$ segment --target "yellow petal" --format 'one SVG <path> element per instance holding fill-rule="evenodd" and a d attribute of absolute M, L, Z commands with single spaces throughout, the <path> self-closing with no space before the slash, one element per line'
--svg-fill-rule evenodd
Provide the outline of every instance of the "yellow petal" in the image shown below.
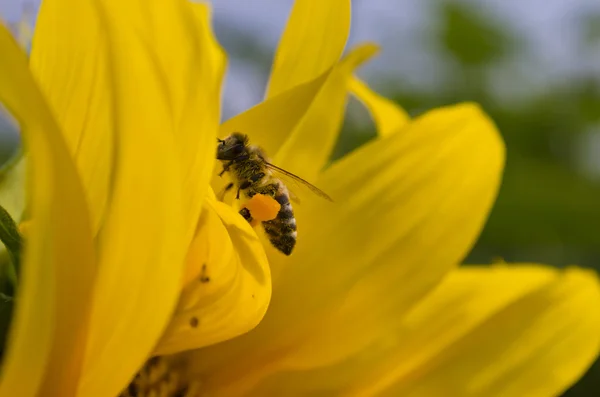
<path fill-rule="evenodd" d="M 288 137 L 305 114 L 319 92 L 331 74 L 332 68 L 309 82 L 296 86 L 257 105 L 223 123 L 220 128 L 219 136 L 224 137 L 234 132 L 241 132 L 249 136 L 250 142 L 261 147 L 270 156 L 274 155 Z M 224 178 L 220 178 L 214 173 L 211 184 L 215 191 L 221 192 L 227 183 Z M 216 162 L 220 166 L 220 162 Z"/>
<path fill-rule="evenodd" d="M 115 394 L 151 352 L 174 305 L 181 275 L 185 247 L 192 239 L 214 160 L 214 139 L 219 118 L 219 93 L 224 64 L 224 57 L 210 30 L 207 7 L 182 1 L 170 2 L 167 8 L 161 1 L 120 3 L 108 1 L 68 4 L 49 0 L 42 7 L 35 45 L 33 65 L 66 129 L 72 151 L 77 153 L 81 173 L 86 183 L 97 229 L 102 227 L 99 238 L 102 252 L 102 267 L 92 321 L 94 327 L 86 358 L 86 377 L 79 391 L 83 395 Z M 123 355 L 123 347 L 131 347 L 117 368 L 113 357 Z M 112 150 L 115 143 L 119 148 L 119 154 L 114 160 Z M 109 187 L 114 189 L 107 202 Z M 110 373 L 110 382 L 104 381 Z"/>
<path fill-rule="evenodd" d="M 294 396 L 317 395 L 324 393 L 347 396 L 550 396 L 559 395 L 580 377 L 594 360 L 600 347 L 600 292 L 596 274 L 575 268 L 564 271 L 532 265 L 515 267 L 465 267 L 452 272 L 437 288 L 410 311 L 407 316 L 393 316 L 382 331 L 379 339 L 357 354 L 338 364 L 307 371 L 279 372 L 268 378 L 246 395 L 253 396 L 279 395 Z"/>
<path fill-rule="evenodd" d="M 198 232 L 188 254 L 188 265 L 199 270 L 199 275 L 188 282 L 183 291 L 174 317 L 158 345 L 156 353 L 161 355 L 201 347 L 232 338 L 250 330 L 261 320 L 267 308 L 271 294 L 271 282 L 267 260 L 262 244 L 248 223 L 229 206 L 208 198 L 198 225 Z"/>
<path fill-rule="evenodd" d="M 271 373 L 290 370 L 304 370 L 336 363 L 365 348 L 378 339 L 387 324 L 405 313 L 467 254 L 479 233 L 497 193 L 504 159 L 504 147 L 494 126 L 477 106 L 466 104 L 431 111 L 410 123 L 403 131 L 366 145 L 331 166 L 318 182 L 337 200 L 331 204 L 317 199 L 304 201 L 297 207 L 298 243 L 291 262 L 270 256 L 271 269 L 279 275 L 273 280 L 273 299 L 264 320 L 251 332 L 233 340 L 200 350 L 193 363 L 206 378 L 203 387 L 217 395 L 230 395 L 249 390 Z"/>
<path fill-rule="evenodd" d="M 70 1 L 48 0 L 41 4 L 32 45 L 30 64 L 32 71 L 45 95 L 60 126 L 65 140 L 77 164 L 86 192 L 93 223 L 94 234 L 98 231 L 108 205 L 108 193 L 112 169 L 114 150 L 114 133 L 113 129 L 114 109 L 110 106 L 111 100 L 109 68 L 107 49 L 108 43 L 93 3 L 89 1 Z"/>
<path fill-rule="evenodd" d="M 4 58 L 0 65 L 0 100 L 19 122 L 29 153 L 28 185 L 30 189 L 29 203 L 34 221 L 29 231 L 18 295 L 18 302 L 10 333 L 8 350 L 3 362 L 0 396 L 35 396 L 40 388 L 45 391 L 39 395 L 74 395 L 80 373 L 84 350 L 96 266 L 93 255 L 92 234 L 83 189 L 61 133 L 28 68 L 27 59 L 4 27 L 0 24 L 0 52 Z"/>
<path fill-rule="evenodd" d="M 169 102 L 169 111 L 173 126 L 169 132 L 175 136 L 184 175 L 184 210 L 186 214 L 186 237 L 190 242 L 214 164 L 214 140 L 220 117 L 220 90 L 225 63 L 225 57 L 210 28 L 208 5 L 176 0 L 167 8 L 160 1 L 133 2 L 127 7 L 117 2 L 105 1 L 108 14 L 123 15 L 123 22 L 137 29 L 137 33 L 152 44 L 152 63 L 147 59 L 145 68 L 153 68 L 153 78 L 162 80 L 164 95 Z M 88 2 L 48 0 L 42 4 L 32 52 L 32 67 L 59 118 L 72 152 L 75 153 L 93 212 L 96 229 L 100 227 L 106 208 L 112 167 L 114 139 L 112 127 L 115 109 L 110 106 L 111 100 L 107 39 L 93 3 Z M 146 45 L 138 42 L 137 47 Z M 135 10 L 145 9 L 144 13 Z M 124 53 L 117 56 L 128 56 Z"/>
<path fill-rule="evenodd" d="M 183 172 L 184 202 L 184 211 L 186 231 L 185 240 L 190 242 L 193 237 L 202 206 L 212 176 L 216 148 L 215 141 L 220 121 L 221 87 L 226 63 L 225 54 L 213 34 L 210 23 L 210 10 L 207 4 L 193 3 L 187 0 L 174 1 L 174 7 L 164 7 L 164 1 L 158 0 L 148 2 L 141 0 L 138 6 L 146 11 L 137 15 L 140 24 L 148 27 L 147 37 L 152 39 L 152 45 L 161 65 L 162 74 L 168 83 L 170 104 L 175 125 L 173 131 L 178 149 Z M 115 1 L 115 12 L 120 12 L 121 4 Z M 147 11 L 155 18 L 148 23 Z"/>
<path fill-rule="evenodd" d="M 146 24 L 156 28 L 155 35 L 179 31 L 177 25 L 186 23 L 186 17 L 177 18 L 181 2 L 163 2 L 161 21 L 148 2 L 107 2 L 98 5 L 105 37 L 110 41 L 109 52 L 111 76 L 109 89 L 115 113 L 113 127 L 117 148 L 111 186 L 111 202 L 98 239 L 101 264 L 94 292 L 95 299 L 90 328 L 90 337 L 84 364 L 84 377 L 77 394 L 86 397 L 117 395 L 152 352 L 170 318 L 178 297 L 187 247 L 187 224 L 196 221 L 184 218 L 183 183 L 179 148 L 174 141 L 179 137 L 180 103 L 174 88 L 165 82 L 163 58 L 158 58 Z M 170 47 L 175 54 L 192 39 L 173 40 Z"/>
<path fill-rule="evenodd" d="M 325 72 L 338 61 L 344 49 L 348 37 L 350 26 L 350 0 L 331 0 L 327 1 L 313 0 L 297 0 L 294 5 L 285 29 L 280 41 L 274 60 L 267 94 L 267 98 L 277 95 L 299 84 L 307 82 Z"/>
<path fill-rule="evenodd" d="M 355 69 L 378 51 L 377 45 L 369 44 L 364 44 L 352 50 L 333 70 L 306 112 L 277 153 L 274 160 L 275 164 L 294 173 L 310 181 L 314 181 L 329 159 L 342 126 L 348 90 L 348 83 Z"/>
<path fill-rule="evenodd" d="M 401 331 L 387 341 L 388 345 L 378 362 L 364 363 L 368 374 L 361 374 L 360 381 L 348 387 L 349 395 L 382 395 L 425 396 L 444 394 L 466 396 L 543 396 L 560 395 L 581 376 L 597 357 L 600 349 L 600 287 L 596 273 L 573 268 L 564 271 L 536 266 L 513 267 L 495 266 L 490 268 L 480 267 L 467 267 L 452 273 L 434 292 L 415 307 L 402 323 Z"/>
<path fill-rule="evenodd" d="M 263 148 L 268 156 L 275 156 L 274 163 L 291 171 L 312 182 L 317 174 L 326 163 L 329 158 L 342 124 L 348 89 L 348 82 L 353 72 L 358 66 L 376 53 L 378 49 L 374 44 L 366 44 L 356 48 L 337 65 L 311 81 L 294 87 L 276 96 L 270 98 L 258 105 L 224 123 L 219 131 L 222 137 L 237 131 L 248 135 L 251 142 Z M 227 182 L 215 176 L 212 182 L 215 191 L 221 191 Z"/>
<path fill-rule="evenodd" d="M 278 95 L 272 97 L 223 123 L 220 128 L 219 136 L 223 137 L 234 132 L 241 132 L 248 135 L 252 142 L 259 145 L 269 154 L 275 154 L 281 145 L 304 115 L 329 75 L 331 69 L 305 83 L 294 87 Z"/>
<path fill-rule="evenodd" d="M 352 94 L 355 96 L 367 107 L 377 126 L 377 131 L 379 136 L 384 137 L 398 131 L 407 124 L 410 118 L 406 111 L 399 106 L 394 102 L 382 96 L 371 90 L 369 86 L 355 76 L 350 79 L 349 88 Z"/>
<path fill-rule="evenodd" d="M 291 356 L 289 365 L 303 367 L 333 361 L 370 342 L 376 336 L 379 324 L 394 314 L 399 315 L 423 295 L 467 254 L 479 234 L 497 193 L 504 161 L 504 147 L 493 124 L 475 105 L 465 104 L 432 111 L 418 118 L 399 133 L 367 144 L 328 168 L 318 181 L 318 185 L 325 187 L 336 201 L 331 203 L 315 199 L 297 206 L 298 238 L 295 260 L 301 265 L 287 267 L 274 285 L 274 291 L 289 296 L 301 294 L 303 286 L 311 284 L 311 295 L 300 304 L 293 300 L 275 299 L 264 323 L 280 328 L 284 312 L 292 312 L 300 320 L 306 321 L 320 311 L 324 317 L 319 325 L 320 332 L 313 333 L 305 343 L 311 347 Z M 392 296 L 381 303 L 383 290 Z M 335 329 L 341 325 L 345 332 L 340 336 Z M 326 301 L 333 307 L 322 311 Z M 355 321 L 358 314 L 362 321 Z"/>

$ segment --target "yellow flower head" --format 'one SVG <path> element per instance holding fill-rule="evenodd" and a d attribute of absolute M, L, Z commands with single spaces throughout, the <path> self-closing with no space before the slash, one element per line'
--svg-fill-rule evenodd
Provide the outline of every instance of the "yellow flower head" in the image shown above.
<path fill-rule="evenodd" d="M 218 126 L 224 56 L 210 30 L 207 6 L 184 1 L 43 0 L 29 63 L 5 29 L 0 29 L 0 100 L 21 124 L 26 146 L 29 172 L 26 248 L 16 307 L 0 379 L 0 396 L 73 396 L 158 395 L 254 396 L 275 395 L 545 396 L 558 394 L 575 381 L 596 357 L 600 342 L 600 288 L 595 274 L 574 268 L 562 272 L 534 265 L 457 268 L 475 241 L 497 194 L 504 162 L 504 145 L 494 125 L 476 104 L 463 104 L 437 109 L 410 120 L 406 113 L 353 76 L 355 69 L 378 50 L 372 43 L 357 47 L 342 57 L 350 26 L 350 0 L 299 0 L 295 4 L 276 54 L 265 101 Z M 240 130 L 274 159 L 273 163 L 323 187 L 335 202 L 307 196 L 295 208 L 298 244 L 290 257 L 282 255 L 233 208 L 214 195 L 225 183 L 215 176 L 215 137 L 223 137 Z M 327 166 L 339 133 L 349 92 L 369 108 L 378 129 L 378 138 Z M 258 195 L 241 205 L 262 221 L 271 219 L 282 207 L 266 196 Z"/>

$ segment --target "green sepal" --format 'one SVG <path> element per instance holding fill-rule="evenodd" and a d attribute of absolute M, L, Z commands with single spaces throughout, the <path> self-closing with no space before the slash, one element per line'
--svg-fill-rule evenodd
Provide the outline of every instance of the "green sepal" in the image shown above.
<path fill-rule="evenodd" d="M 8 278 L 12 283 L 12 284 L 16 286 L 17 278 L 20 265 L 20 261 L 23 244 L 22 239 L 16 224 L 8 212 L 0 205 L 0 239 L 7 249 L 11 263 L 5 271 Z M 0 291 L 1 293 L 5 291 Z"/>
<path fill-rule="evenodd" d="M 3 282 L 7 280 L 16 288 L 16 284 L 19 270 L 22 247 L 21 237 L 18 230 L 17 225 L 23 218 L 25 210 L 25 174 L 26 168 L 25 157 L 21 148 L 13 157 L 3 164 L 0 170 L 0 240 L 4 245 L 0 244 L 0 253 L 3 258 L 0 258 L 0 277 Z M 0 293 L 8 294 L 1 284 L 0 284 Z M 8 250 L 8 259 L 4 256 Z"/>
<path fill-rule="evenodd" d="M 26 170 L 25 157 L 20 149 L 12 158 L 0 167 L 0 202 L 2 206 L 0 212 L 0 233 L 2 234 L 0 248 L 0 363 L 3 359 L 14 308 L 17 288 L 19 268 L 23 242 L 19 233 L 17 225 L 23 218 L 25 210 L 25 178 Z"/>
<path fill-rule="evenodd" d="M 4 356 L 6 343 L 10 327 L 14 306 L 14 298 L 3 293 L 0 293 L 0 361 Z"/>

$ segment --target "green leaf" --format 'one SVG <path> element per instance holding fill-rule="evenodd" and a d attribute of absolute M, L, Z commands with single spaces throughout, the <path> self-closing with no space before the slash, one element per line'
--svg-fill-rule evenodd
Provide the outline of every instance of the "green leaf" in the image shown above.
<path fill-rule="evenodd" d="M 510 35 L 499 22 L 484 14 L 475 10 L 470 6 L 454 2 L 445 2 L 441 8 L 442 15 L 441 28 L 439 40 L 450 54 L 464 66 L 486 66 L 508 55 L 514 48 L 514 41 Z"/>

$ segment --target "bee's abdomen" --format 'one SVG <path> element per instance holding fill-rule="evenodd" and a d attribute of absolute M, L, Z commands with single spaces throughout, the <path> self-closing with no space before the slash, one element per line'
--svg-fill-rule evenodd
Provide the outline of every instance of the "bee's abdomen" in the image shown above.
<path fill-rule="evenodd" d="M 279 203 L 281 207 L 275 219 L 268 221 L 262 222 L 265 231 L 272 245 L 286 255 L 290 255 L 296 243 L 296 222 L 291 204 L 289 200 L 289 195 L 285 189 L 279 189 L 274 197 Z"/>

